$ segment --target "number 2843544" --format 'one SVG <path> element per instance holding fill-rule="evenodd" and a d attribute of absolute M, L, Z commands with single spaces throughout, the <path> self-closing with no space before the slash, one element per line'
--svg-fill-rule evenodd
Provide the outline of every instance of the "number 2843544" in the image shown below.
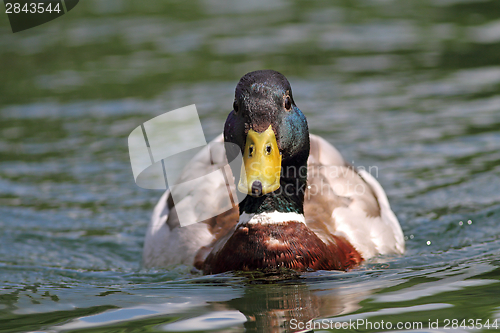
<path fill-rule="evenodd" d="M 59 3 L 55 3 L 53 7 L 51 2 L 45 3 L 38 2 L 36 3 L 6 3 L 6 13 L 8 14 L 29 13 L 33 14 L 37 13 L 41 14 L 45 12 L 51 13 L 54 12 L 60 13 L 61 9 Z"/>

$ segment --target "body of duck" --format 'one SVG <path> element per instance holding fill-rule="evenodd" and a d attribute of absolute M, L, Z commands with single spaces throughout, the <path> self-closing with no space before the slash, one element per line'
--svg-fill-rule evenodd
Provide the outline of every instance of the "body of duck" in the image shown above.
<path fill-rule="evenodd" d="M 309 134 L 306 118 L 295 104 L 289 82 L 282 74 L 269 70 L 250 72 L 242 77 L 236 88 L 234 106 L 226 121 L 223 135 L 213 141 L 233 144 L 242 153 L 244 169 L 224 181 L 201 184 L 183 194 L 181 205 L 173 200 L 169 190 L 164 194 L 155 208 L 145 241 L 143 259 L 145 267 L 162 267 L 178 264 L 193 265 L 209 274 L 235 270 L 249 270 L 284 267 L 300 271 L 313 270 L 349 270 L 364 260 L 379 254 L 404 253 L 404 238 L 398 221 L 391 209 L 383 189 L 374 177 L 364 170 L 357 170 L 344 161 L 339 152 L 322 138 Z M 246 195 L 240 203 L 199 223 L 181 227 L 176 210 L 181 206 L 220 212 L 220 196 L 236 188 Z M 209 172 L 227 165 L 226 153 L 206 150 L 199 153 L 184 171 L 184 175 L 202 170 Z"/>

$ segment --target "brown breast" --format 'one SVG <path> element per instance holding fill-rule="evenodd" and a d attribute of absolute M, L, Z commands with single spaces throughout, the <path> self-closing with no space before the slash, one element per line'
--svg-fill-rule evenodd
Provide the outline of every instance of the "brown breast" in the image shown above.
<path fill-rule="evenodd" d="M 351 244 L 342 237 L 332 235 L 331 242 L 325 243 L 303 223 L 290 221 L 278 224 L 247 224 L 238 226 L 233 234 L 218 251 L 214 249 L 207 257 L 202 267 L 203 271 L 207 274 L 217 273 L 234 270 L 241 270 L 245 271 L 266 268 L 275 268 L 284 267 L 298 271 L 315 270 L 347 270 L 359 264 L 363 259 Z"/>

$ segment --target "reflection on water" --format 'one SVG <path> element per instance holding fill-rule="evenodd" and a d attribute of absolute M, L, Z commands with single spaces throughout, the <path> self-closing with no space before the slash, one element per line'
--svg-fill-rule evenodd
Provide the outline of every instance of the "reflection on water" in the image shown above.
<path fill-rule="evenodd" d="M 446 319 L 500 320 L 499 284 L 500 144 L 500 2 L 492 0 L 468 0 L 242 1 L 207 0 L 176 1 L 87 0 L 61 18 L 21 33 L 11 34 L 6 15 L 0 15 L 0 271 L 0 332 L 40 331 L 44 332 L 171 331 L 293 331 L 290 319 L 343 322 L 352 319 L 397 322 L 433 322 Z M 348 273 L 318 272 L 267 282 L 232 274 L 203 277 L 182 266 L 160 271 L 141 271 L 140 262 L 143 238 L 150 212 L 162 192 L 144 190 L 135 186 L 127 150 L 127 135 L 136 127 L 159 114 L 195 103 L 208 141 L 219 134 L 232 103 L 235 84 L 247 71 L 271 67 L 286 74 L 293 87 L 295 100 L 308 119 L 310 130 L 336 145 L 349 162 L 359 166 L 374 166 L 406 234 L 407 253 L 403 256 L 374 258 L 359 269 Z M 417 332 L 438 331 L 425 326 Z M 465 332 L 473 329 L 458 327 L 456 331 Z"/>
<path fill-rule="evenodd" d="M 98 327 L 104 325 L 116 325 L 126 321 L 143 320 L 163 316 L 165 321 L 171 321 L 170 317 L 180 314 L 186 314 L 188 318 L 176 321 L 155 328 L 163 331 L 172 332 L 183 331 L 216 330 L 235 326 L 244 328 L 248 331 L 265 332 L 279 332 L 291 330 L 290 323 L 292 319 L 304 323 L 317 318 L 325 318 L 352 312 L 360 308 L 359 302 L 369 297 L 371 291 L 348 286 L 349 291 L 332 288 L 323 289 L 318 285 L 309 285 L 306 280 L 284 280 L 280 282 L 266 281 L 266 279 L 257 280 L 257 283 L 244 284 L 242 290 L 244 294 L 234 295 L 227 293 L 220 295 L 210 291 L 212 283 L 221 283 L 215 278 L 204 278 L 201 282 L 203 287 L 197 291 L 203 291 L 203 300 L 192 292 L 187 291 L 180 296 L 181 289 L 177 290 L 178 296 L 169 295 L 168 284 L 163 297 L 171 300 L 165 303 L 145 304 L 124 308 L 114 309 L 79 318 L 61 326 L 54 327 L 57 331 Z M 344 273 L 328 273 L 329 276 L 312 277 L 317 281 L 331 282 Z M 221 278 L 231 283 L 232 278 Z M 183 288 L 182 284 L 175 287 Z"/>

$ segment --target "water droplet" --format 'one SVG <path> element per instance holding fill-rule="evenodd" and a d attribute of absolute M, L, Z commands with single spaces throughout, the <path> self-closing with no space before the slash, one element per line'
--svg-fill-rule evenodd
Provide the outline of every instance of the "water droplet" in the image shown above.
<path fill-rule="evenodd" d="M 470 225 L 473 223 L 471 222 L 473 221 L 469 220 L 466 222 Z"/>
<path fill-rule="evenodd" d="M 461 227 L 463 225 L 463 221 L 460 221 L 459 224 Z"/>
<path fill-rule="evenodd" d="M 427 243 L 426 243 L 428 246 L 431 245 L 431 241 L 427 241 Z"/>
<path fill-rule="evenodd" d="M 414 235 L 410 235 L 410 239 L 413 239 L 414 237 Z"/>

